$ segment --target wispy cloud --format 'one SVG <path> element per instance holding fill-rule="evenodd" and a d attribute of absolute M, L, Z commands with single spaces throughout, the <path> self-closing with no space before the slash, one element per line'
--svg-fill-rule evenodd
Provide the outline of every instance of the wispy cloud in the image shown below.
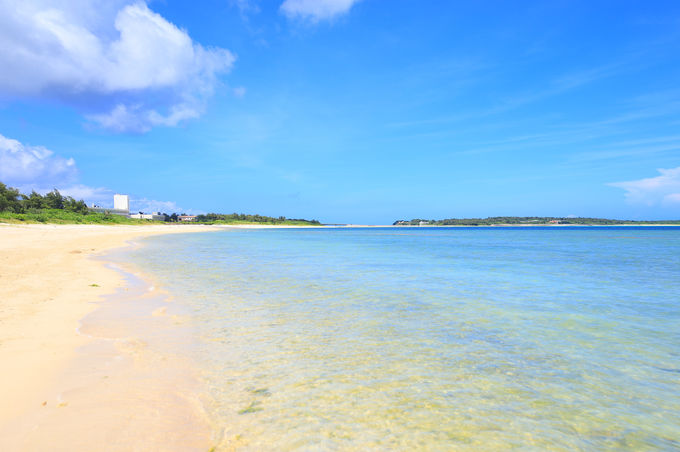
<path fill-rule="evenodd" d="M 630 181 L 610 183 L 608 185 L 619 188 L 624 189 L 627 201 L 637 204 L 642 204 L 650 206 L 661 204 L 676 204 L 680 205 L 680 167 L 668 169 L 658 169 L 659 176 Z"/>
<path fill-rule="evenodd" d="M 315 23 L 324 20 L 329 20 L 346 13 L 350 10 L 352 6 L 360 0 L 285 0 L 279 9 L 289 18 L 307 20 Z"/>
<path fill-rule="evenodd" d="M 238 8 L 242 15 L 246 15 L 252 13 L 257 13 L 260 11 L 259 2 L 256 0 L 229 0 L 229 4 Z"/>
<path fill-rule="evenodd" d="M 180 104 L 172 106 L 166 114 L 162 114 L 154 109 L 146 109 L 141 105 L 126 106 L 125 104 L 118 104 L 109 112 L 101 114 L 96 114 L 88 115 L 87 118 L 97 123 L 107 129 L 117 132 L 137 132 L 141 133 L 146 132 L 157 126 L 175 126 L 181 121 L 198 117 L 201 113 L 202 107 L 195 105 L 186 105 Z"/>
<path fill-rule="evenodd" d="M 230 69 L 236 59 L 232 53 L 223 48 L 206 48 L 193 41 L 186 31 L 179 28 L 151 10 L 144 2 L 114 1 L 103 4 L 94 0 L 67 1 L 45 5 L 40 3 L 11 0 L 3 3 L 3 13 L 0 19 L 0 94 L 11 98 L 34 97 L 55 99 L 82 109 L 90 120 L 112 130 L 144 132 L 155 126 L 173 126 L 181 121 L 199 116 L 202 112 L 206 98 L 211 95 L 220 75 Z"/>
<path fill-rule="evenodd" d="M 596 120 L 565 122 L 560 116 L 553 122 L 547 121 L 531 128 L 532 133 L 517 135 L 503 135 L 505 130 L 520 130 L 535 121 L 519 118 L 505 119 L 501 122 L 487 121 L 469 121 L 493 114 L 499 110 L 484 110 L 452 116 L 408 122 L 386 124 L 388 128 L 403 129 L 405 133 L 393 134 L 389 140 L 422 139 L 448 141 L 455 139 L 456 145 L 450 150 L 458 154 L 476 154 L 525 151 L 529 149 L 558 149 L 570 144 L 570 150 L 564 153 L 564 165 L 570 166 L 589 167 L 596 162 L 616 161 L 622 159 L 641 161 L 650 156 L 671 156 L 680 151 L 680 135 L 658 133 L 655 128 L 660 125 L 671 126 L 676 123 L 680 108 L 680 90 L 665 90 L 650 92 L 619 101 L 617 112 Z M 468 121 L 469 127 L 464 128 L 447 126 L 451 123 Z M 490 130 L 499 138 L 491 141 L 478 138 L 488 135 Z M 645 134 L 639 132 L 638 123 L 643 125 Z M 469 139 L 471 129 L 475 131 L 475 138 Z"/>
<path fill-rule="evenodd" d="M 623 61 L 619 61 L 595 67 L 583 69 L 579 71 L 572 71 L 555 78 L 547 83 L 541 88 L 533 89 L 529 92 L 523 93 L 516 95 L 510 96 L 503 100 L 497 105 L 484 112 L 485 115 L 503 113 L 514 109 L 577 89 L 598 81 L 615 76 L 630 69 L 631 63 L 627 60 Z"/>
<path fill-rule="evenodd" d="M 169 213 L 167 214 L 176 213 L 181 213 L 185 211 L 174 202 L 170 201 L 161 201 L 145 198 L 133 198 L 130 200 L 131 210 L 134 212 L 139 211 L 147 213 L 156 212 Z"/>
<path fill-rule="evenodd" d="M 503 97 L 495 100 L 493 104 L 478 109 L 456 114 L 416 120 L 394 122 L 386 125 L 390 127 L 403 128 L 426 125 L 447 125 L 455 123 L 485 118 L 504 114 L 522 107 L 573 91 L 599 81 L 612 77 L 629 70 L 634 64 L 631 57 L 624 60 L 611 62 L 603 65 L 574 71 L 570 71 L 546 81 L 542 86 L 537 86 L 528 91 L 523 92 L 509 93 Z M 633 114 L 647 114 L 644 110 Z"/>

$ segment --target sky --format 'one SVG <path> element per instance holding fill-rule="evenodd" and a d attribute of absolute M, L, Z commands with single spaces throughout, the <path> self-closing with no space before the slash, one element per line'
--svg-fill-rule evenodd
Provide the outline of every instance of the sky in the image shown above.
<path fill-rule="evenodd" d="M 680 219 L 680 1 L 504 1 L 446 2 L 417 0 L 209 0 L 196 3 L 175 1 L 0 0 L 0 181 L 26 192 L 59 189 L 62 193 L 110 207 L 113 193 L 130 194 L 132 210 L 187 213 L 232 212 L 314 219 L 327 223 L 387 224 L 400 219 L 505 216 L 574 216 L 628 219 Z"/>

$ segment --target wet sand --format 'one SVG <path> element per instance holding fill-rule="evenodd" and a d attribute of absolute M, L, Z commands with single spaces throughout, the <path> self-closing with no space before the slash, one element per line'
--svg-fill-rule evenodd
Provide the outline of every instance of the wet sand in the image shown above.
<path fill-rule="evenodd" d="M 0 389 L 0 450 L 209 450 L 212 444 L 211 427 L 198 399 L 197 377 L 184 359 L 168 354 L 158 355 L 150 351 L 143 333 L 149 322 L 156 322 L 155 327 L 176 328 L 182 335 L 181 321 L 166 314 L 163 298 L 147 292 L 144 281 L 139 280 L 131 287 L 131 279 L 95 257 L 125 245 L 132 240 L 150 235 L 216 230 L 210 227 L 194 225 L 163 226 L 27 225 L 0 225 Z"/>

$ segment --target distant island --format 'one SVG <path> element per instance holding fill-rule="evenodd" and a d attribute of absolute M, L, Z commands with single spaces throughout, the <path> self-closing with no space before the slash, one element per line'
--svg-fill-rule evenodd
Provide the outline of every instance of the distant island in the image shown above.
<path fill-rule="evenodd" d="M 485 218 L 454 218 L 438 220 L 413 219 L 411 220 L 397 220 L 392 224 L 396 226 L 494 226 L 511 225 L 515 226 L 556 225 L 656 225 L 665 224 L 680 225 L 680 220 L 659 220 L 643 221 L 625 220 L 579 217 L 489 217 Z"/>

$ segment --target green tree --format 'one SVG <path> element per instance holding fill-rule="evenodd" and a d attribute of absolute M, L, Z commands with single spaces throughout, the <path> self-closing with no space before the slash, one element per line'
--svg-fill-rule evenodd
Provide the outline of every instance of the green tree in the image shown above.
<path fill-rule="evenodd" d="M 54 190 L 48 193 L 44 197 L 44 204 L 43 204 L 45 208 L 56 209 L 64 209 L 64 198 L 56 188 Z"/>
<path fill-rule="evenodd" d="M 20 213 L 23 211 L 22 204 L 20 200 L 20 193 L 16 188 L 8 187 L 4 183 L 0 182 L 0 212 L 7 211 L 16 213 Z"/>
<path fill-rule="evenodd" d="M 83 200 L 76 200 L 72 197 L 68 196 L 63 198 L 63 208 L 66 210 L 79 213 L 86 214 L 89 210 L 87 206 Z"/>
<path fill-rule="evenodd" d="M 38 193 L 34 190 L 33 190 L 30 195 L 22 195 L 23 200 L 22 202 L 26 210 L 30 209 L 34 209 L 38 210 L 43 208 L 43 202 L 44 204 L 43 196 Z"/>

